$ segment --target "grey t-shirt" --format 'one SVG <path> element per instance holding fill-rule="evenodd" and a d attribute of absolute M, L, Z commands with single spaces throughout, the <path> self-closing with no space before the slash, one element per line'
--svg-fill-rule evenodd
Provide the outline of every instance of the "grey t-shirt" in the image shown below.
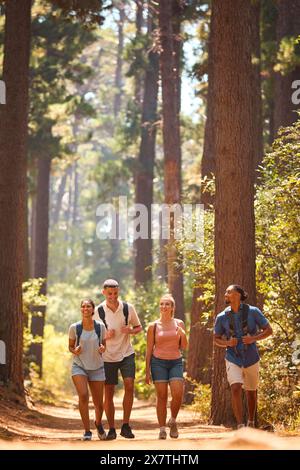
<path fill-rule="evenodd" d="M 73 363 L 74 363 L 87 370 L 95 370 L 105 365 L 102 356 L 98 351 L 99 345 L 99 339 L 93 327 L 93 330 L 89 331 L 83 329 L 80 338 L 80 344 L 82 348 L 82 352 L 79 356 L 73 355 Z M 69 329 L 69 338 L 74 340 L 76 337 L 76 323 L 73 323 Z M 105 339 L 105 327 L 103 323 L 100 323 L 101 330 L 101 334 L 100 339 Z"/>

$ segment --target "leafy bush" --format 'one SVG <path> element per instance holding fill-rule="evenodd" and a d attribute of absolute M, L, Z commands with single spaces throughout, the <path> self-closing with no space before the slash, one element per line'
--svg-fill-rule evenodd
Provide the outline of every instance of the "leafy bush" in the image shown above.
<path fill-rule="evenodd" d="M 209 422 L 211 407 L 211 389 L 210 385 L 199 383 L 194 380 L 186 379 L 192 386 L 193 390 L 193 403 L 188 407 L 197 413 L 199 417 L 200 422 L 205 423 Z"/>
<path fill-rule="evenodd" d="M 261 379 L 261 386 L 259 392 L 259 415 L 263 421 L 293 426 L 293 422 L 299 421 L 299 413 L 300 397 L 296 394 L 300 375 L 299 362 L 295 361 L 295 342 L 300 332 L 300 317 L 299 296 L 300 292 L 299 275 L 300 253 L 300 227 L 299 220 L 300 198 L 300 120 L 291 127 L 282 129 L 278 139 L 274 142 L 272 151 L 265 157 L 261 171 L 262 185 L 258 187 L 256 202 L 257 271 L 257 282 L 258 290 L 262 295 L 264 312 L 270 320 L 274 331 L 273 337 L 262 344 Z"/>
<path fill-rule="evenodd" d="M 44 330 L 43 353 L 43 367 L 44 373 L 41 380 L 33 366 L 31 367 L 30 374 L 30 382 L 28 382 L 30 393 L 34 400 L 42 401 L 47 403 L 56 404 L 58 400 L 62 400 L 70 396 L 74 393 L 74 389 L 71 378 L 71 366 L 72 356 L 68 349 L 68 335 L 55 331 L 53 325 L 46 325 Z"/>

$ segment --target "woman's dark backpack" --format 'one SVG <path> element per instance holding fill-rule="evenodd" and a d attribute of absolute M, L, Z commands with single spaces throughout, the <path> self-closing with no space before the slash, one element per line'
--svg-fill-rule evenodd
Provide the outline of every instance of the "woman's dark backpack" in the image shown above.
<path fill-rule="evenodd" d="M 80 342 L 80 338 L 83 330 L 83 326 L 82 321 L 76 323 L 76 347 L 78 346 Z M 102 340 L 101 335 L 101 326 L 99 322 L 96 322 L 94 319 L 94 328 L 99 340 L 99 345 L 100 345 Z"/>

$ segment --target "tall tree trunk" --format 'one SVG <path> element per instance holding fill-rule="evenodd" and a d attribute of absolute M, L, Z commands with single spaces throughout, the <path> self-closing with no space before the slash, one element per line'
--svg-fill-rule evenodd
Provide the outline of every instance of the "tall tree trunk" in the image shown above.
<path fill-rule="evenodd" d="M 26 238 L 26 204 L 27 198 L 26 181 L 28 99 L 31 10 L 31 0 L 9 0 L 5 6 L 5 13 L 6 17 L 5 26 L 3 77 L 6 86 L 6 105 L 0 105 L 0 211 L 1 215 L 0 234 L 0 280 L 1 298 L 0 321 L 0 339 L 4 342 L 6 351 L 6 363 L 0 365 L 0 381 L 5 383 L 9 382 L 19 394 L 23 394 L 23 323 L 22 300 L 22 282 L 24 278 L 24 257 Z"/>
<path fill-rule="evenodd" d="M 181 203 L 181 147 L 180 136 L 179 107 L 178 103 L 179 97 L 178 80 L 179 56 L 176 52 L 178 48 L 173 42 L 181 40 L 179 36 L 174 37 L 173 22 L 173 11 L 174 1 L 164 0 L 160 0 L 159 5 L 159 21 L 161 49 L 160 56 L 161 80 L 162 84 L 163 122 L 164 173 L 165 195 L 165 203 L 171 205 Z M 171 214 L 170 229 L 171 227 L 171 237 L 168 244 L 168 281 L 169 289 L 176 301 L 176 316 L 184 320 L 184 301 L 182 275 L 180 267 L 181 263 L 174 242 L 174 215 Z"/>
<path fill-rule="evenodd" d="M 114 99 L 114 116 L 117 117 L 119 113 L 121 108 L 122 88 L 122 71 L 123 61 L 124 37 L 124 28 L 125 14 L 124 5 L 121 4 L 118 8 L 119 13 L 118 30 L 118 43 L 117 58 L 117 62 L 115 76 L 115 87 L 116 91 Z"/>
<path fill-rule="evenodd" d="M 261 7 L 260 0 L 255 0 L 251 3 L 253 20 L 251 23 L 252 30 L 251 34 L 252 40 L 252 73 L 253 99 L 255 133 L 254 136 L 255 140 L 254 155 L 254 160 L 255 180 L 258 174 L 257 170 L 262 161 L 263 155 L 263 131 L 262 108 L 261 78 L 261 52 L 260 29 L 260 17 Z"/>
<path fill-rule="evenodd" d="M 210 383 L 212 371 L 212 334 L 207 325 L 201 324 L 201 315 L 205 307 L 199 299 L 203 293 L 202 287 L 195 287 L 193 293 L 191 315 L 191 321 L 187 367 L 187 376 L 194 381 L 204 383 Z M 207 94 L 206 117 L 203 153 L 201 163 L 201 178 L 203 182 L 205 177 L 211 179 L 215 174 L 215 130 L 213 124 L 213 119 L 214 99 L 212 51 L 211 40 L 213 32 L 210 28 L 210 35 L 208 43 L 208 89 Z M 204 183 L 201 187 L 200 203 L 204 204 L 204 208 L 208 210 L 210 206 L 214 204 L 214 196 L 206 190 Z M 189 381 L 186 382 L 186 395 L 185 399 L 186 403 L 191 403 L 193 399 L 193 393 L 194 385 Z M 199 284 L 203 283 L 204 279 L 199 279 Z"/>
<path fill-rule="evenodd" d="M 162 283 L 166 284 L 168 280 L 167 265 L 167 240 L 163 239 L 162 236 L 162 217 L 160 213 L 159 224 L 159 250 L 158 257 L 157 276 L 158 278 Z"/>
<path fill-rule="evenodd" d="M 136 252 L 135 265 L 135 283 L 144 285 L 151 281 L 152 277 L 152 271 L 148 268 L 152 266 L 152 249 L 151 226 L 151 205 L 153 202 L 153 185 L 155 152 L 156 132 L 157 110 L 158 87 L 159 71 L 159 60 L 158 53 L 150 50 L 148 57 L 149 63 L 146 72 L 143 105 L 141 128 L 141 139 L 136 176 L 136 204 L 142 204 L 147 208 L 148 214 L 148 239 L 137 239 L 135 243 Z M 151 35 L 153 31 L 153 22 L 149 23 L 148 35 Z"/>
<path fill-rule="evenodd" d="M 289 126 L 299 118 L 295 110 L 299 109 L 299 105 L 292 103 L 292 94 L 295 90 L 291 87 L 293 82 L 300 79 L 300 67 L 298 64 L 291 72 L 283 74 L 278 71 L 275 76 L 274 126 L 276 134 L 280 126 Z M 287 38 L 291 37 L 298 38 L 300 31 L 300 0 L 278 0 L 277 3 L 278 13 L 276 33 L 277 37 L 278 49 L 283 38 Z"/>
<path fill-rule="evenodd" d="M 77 161 L 75 161 L 74 166 L 74 189 L 73 208 L 73 227 L 75 227 L 77 223 L 78 217 L 78 210 L 79 190 L 79 182 L 78 165 Z"/>
<path fill-rule="evenodd" d="M 135 0 L 136 6 L 136 37 L 138 37 L 142 34 L 142 30 L 144 23 L 143 17 L 144 5 L 144 0 Z M 143 78 L 141 72 L 135 76 L 134 85 L 135 89 L 134 94 L 135 102 L 138 109 L 141 109 L 143 94 L 143 85 L 142 87 Z M 152 16 L 149 11 L 149 6 L 148 9 L 148 18 L 151 27 L 152 20 Z M 148 31 L 150 29 L 148 25 Z"/>
<path fill-rule="evenodd" d="M 229 284 L 236 283 L 243 285 L 249 293 L 249 300 L 251 304 L 255 303 L 255 252 L 254 229 L 254 165 L 256 142 L 251 58 L 252 48 L 253 16 L 250 2 L 226 0 L 214 0 L 212 4 L 212 35 L 214 102 L 214 114 L 216 165 L 215 234 L 215 266 L 216 290 L 215 313 L 217 314 L 224 309 L 224 291 Z M 212 403 L 211 416 L 214 424 L 229 424 L 233 422 L 233 415 L 231 407 L 230 393 L 226 378 L 223 348 L 214 348 L 212 391 Z"/>
<path fill-rule="evenodd" d="M 114 117 L 117 118 L 121 110 L 123 87 L 122 73 L 123 63 L 124 39 L 125 6 L 123 2 L 117 1 L 117 8 L 119 13 L 118 28 L 118 39 L 117 60 L 115 72 L 115 91 L 113 113 L 114 111 Z M 119 259 L 120 253 L 120 243 L 118 231 L 118 226 L 117 225 L 116 239 L 110 239 L 110 248 L 111 252 L 109 258 L 109 263 L 111 270 L 111 276 L 115 278 L 118 274 L 114 275 L 115 270 L 119 270 L 115 268 Z M 118 225 L 118 219 L 117 222 Z"/>
<path fill-rule="evenodd" d="M 34 279 L 34 271 L 35 259 L 36 251 L 35 247 L 36 225 L 36 192 L 32 192 L 31 197 L 31 211 L 30 232 L 30 277 Z"/>
<path fill-rule="evenodd" d="M 45 279 L 41 287 L 41 294 L 46 295 L 47 291 L 48 259 L 48 242 L 49 220 L 49 195 L 50 179 L 51 157 L 41 155 L 38 161 L 38 177 L 37 184 L 36 205 L 35 242 L 34 266 L 33 275 L 36 278 L 41 278 Z M 38 306 L 33 310 L 40 312 L 39 315 L 32 315 L 31 330 L 34 339 L 36 337 L 44 338 L 44 331 L 46 308 L 45 306 Z M 39 343 L 32 343 L 30 349 L 30 354 L 39 368 L 39 373 L 42 377 L 42 356 L 43 346 L 40 341 Z"/>
<path fill-rule="evenodd" d="M 61 179 L 58 190 L 56 198 L 55 205 L 53 213 L 53 217 L 52 219 L 54 226 L 58 223 L 60 215 L 62 203 L 62 200 L 65 193 L 66 184 L 69 170 L 69 167 L 64 173 Z"/>

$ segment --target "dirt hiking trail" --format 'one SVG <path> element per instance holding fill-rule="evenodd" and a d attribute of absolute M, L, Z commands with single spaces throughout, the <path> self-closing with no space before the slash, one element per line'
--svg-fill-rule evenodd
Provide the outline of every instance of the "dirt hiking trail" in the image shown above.
<path fill-rule="evenodd" d="M 89 442 L 82 442 L 82 426 L 75 400 L 66 401 L 62 406 L 53 406 L 37 404 L 33 409 L 24 408 L 5 401 L 0 401 L 0 449 L 15 450 L 50 450 L 54 449 L 61 450 L 110 450 L 158 450 L 243 449 L 300 449 L 300 436 L 284 436 L 264 431 L 247 428 L 236 431 L 220 426 L 201 425 L 197 413 L 185 409 L 181 410 L 178 421 L 180 435 L 178 439 L 173 439 L 168 436 L 167 440 L 158 440 L 158 425 L 156 419 L 155 405 L 145 401 L 135 400 L 132 415 L 131 425 L 135 434 L 135 439 L 125 439 L 119 435 L 121 423 L 122 412 L 121 399 L 116 400 L 116 428 L 118 436 L 115 441 L 100 441 L 92 424 L 91 428 L 93 432 L 93 440 Z M 91 409 L 90 415 L 92 423 L 93 413 Z M 106 419 L 103 423 L 107 429 Z"/>

